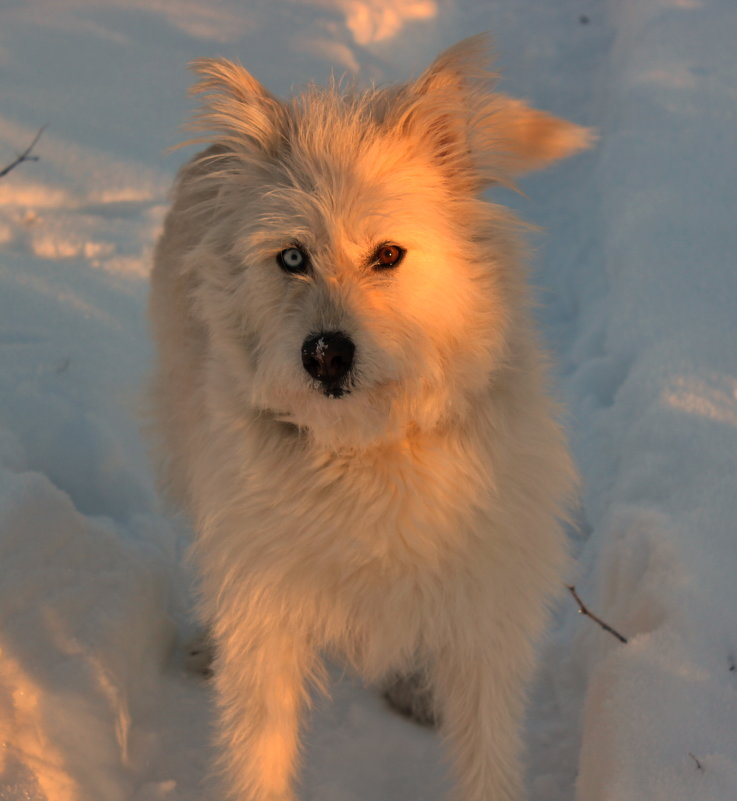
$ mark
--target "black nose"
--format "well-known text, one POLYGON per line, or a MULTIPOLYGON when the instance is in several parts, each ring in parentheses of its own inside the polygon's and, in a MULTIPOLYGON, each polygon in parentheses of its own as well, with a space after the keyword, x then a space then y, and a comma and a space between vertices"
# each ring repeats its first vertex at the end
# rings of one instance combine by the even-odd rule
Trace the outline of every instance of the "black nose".
POLYGON ((302 361, 304 368, 312 377, 321 382, 329 394, 343 394, 339 389, 339 385, 351 369, 355 351, 355 347, 351 339, 341 332, 324 332, 307 338, 302 345, 302 361))

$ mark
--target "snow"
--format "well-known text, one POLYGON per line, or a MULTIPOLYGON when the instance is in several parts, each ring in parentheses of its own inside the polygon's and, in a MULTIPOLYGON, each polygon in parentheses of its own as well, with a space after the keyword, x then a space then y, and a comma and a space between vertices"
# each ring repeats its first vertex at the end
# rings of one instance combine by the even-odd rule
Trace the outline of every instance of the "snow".
MULTIPOLYGON (((191 634, 187 529, 159 509, 136 415, 150 355, 145 319, 146 277, 171 178, 187 153, 166 154, 191 106, 185 62, 199 55, 237 57, 275 92, 287 93, 292 83, 357 68, 370 79, 393 80, 419 70, 443 47, 480 30, 494 31, 505 90, 601 131, 596 150, 524 182, 525 197, 501 197, 546 230, 536 242, 541 323, 556 355, 575 450, 584 478, 579 525, 571 534, 580 560, 575 584, 587 604, 630 640, 625 646, 581 615, 568 597, 558 611, 529 711, 530 781, 532 801, 725 801, 737 798, 737 487, 737 295, 734 146, 737 117, 737 12, 730 0, 494 0, 229 0, 208 4, 185 0, 32 0, 0 7, 0 167, 8 163, 47 125, 35 150, 41 160, 22 164, 0 181, 0 793, 1 801, 194 801, 208 795, 210 688, 184 671, 180 643, 191 634)), ((332 701, 319 703, 307 739, 302 798, 335 801, 444 797, 447 786, 436 736, 391 715, 372 691, 336 673, 332 701)))

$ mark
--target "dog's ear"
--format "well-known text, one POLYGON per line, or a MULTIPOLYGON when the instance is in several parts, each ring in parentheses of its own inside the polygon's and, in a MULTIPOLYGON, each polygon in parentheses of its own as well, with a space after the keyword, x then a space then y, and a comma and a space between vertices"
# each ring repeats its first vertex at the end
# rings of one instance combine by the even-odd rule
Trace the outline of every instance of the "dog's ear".
POLYGON ((487 138, 487 146, 498 154, 499 163, 505 173, 513 175, 544 168, 559 160, 591 147, 596 137, 592 130, 567 121, 531 107, 524 102, 501 94, 495 94, 489 106, 489 114, 482 127, 487 138))
POLYGON ((481 34, 462 41, 441 54, 418 79, 406 87, 403 106, 395 122, 403 131, 432 147, 432 158, 457 180, 478 190, 492 183, 510 183, 517 174, 541 168, 590 146, 594 138, 590 130, 529 107, 523 102, 495 92, 496 74, 490 69, 491 49, 488 35, 481 34))
POLYGON ((189 66, 201 78, 190 91, 201 98, 201 104, 189 126, 193 130, 204 132, 204 136, 192 141, 214 143, 228 151, 233 155, 262 158, 275 152, 279 144, 283 107, 279 100, 268 92, 256 79, 239 64, 228 60, 203 58, 191 62, 189 66))

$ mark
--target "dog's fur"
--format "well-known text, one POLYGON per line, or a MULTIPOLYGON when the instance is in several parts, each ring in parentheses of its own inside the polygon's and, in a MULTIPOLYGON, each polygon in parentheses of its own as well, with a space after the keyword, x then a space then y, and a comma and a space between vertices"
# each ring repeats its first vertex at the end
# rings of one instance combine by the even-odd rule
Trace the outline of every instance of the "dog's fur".
POLYGON ((587 147, 589 132, 494 92, 484 39, 476 37, 447 50, 414 83, 364 91, 311 87, 288 101, 277 100, 240 66, 219 59, 195 62, 204 103, 197 122, 210 146, 181 169, 152 277, 151 313, 159 354, 153 397, 168 489, 190 514, 197 531, 195 553, 202 577, 202 611, 216 643, 215 683, 219 706, 219 737, 227 792, 237 801, 285 801, 292 798, 300 711, 308 702, 310 685, 323 683, 322 655, 340 657, 371 683, 415 673, 424 677, 449 747, 463 801, 519 801, 524 793, 519 761, 522 702, 549 599, 560 588, 568 554, 559 521, 576 478, 547 388, 546 367, 532 324, 518 221, 508 212, 479 198, 484 188, 587 147), (303 365, 301 351, 307 336, 339 330, 355 343, 355 356, 338 392, 329 392, 303 365), (305 272, 291 275, 278 265, 276 255, 297 242, 311 262, 305 272), (380 269, 370 260, 378 245, 389 242, 407 250, 399 266, 380 269))

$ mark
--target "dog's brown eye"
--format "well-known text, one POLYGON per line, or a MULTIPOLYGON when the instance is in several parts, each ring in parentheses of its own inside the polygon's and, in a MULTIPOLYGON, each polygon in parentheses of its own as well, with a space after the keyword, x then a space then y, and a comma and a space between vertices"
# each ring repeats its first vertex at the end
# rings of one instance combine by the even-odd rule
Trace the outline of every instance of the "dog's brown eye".
POLYGON ((283 250, 277 254, 277 262, 281 268, 287 272, 294 273, 302 273, 306 271, 309 263, 306 253, 299 247, 293 246, 283 250))
POLYGON ((392 244, 384 244, 376 252, 373 265, 377 268, 386 268, 395 267, 402 259, 406 251, 399 246, 392 244))

